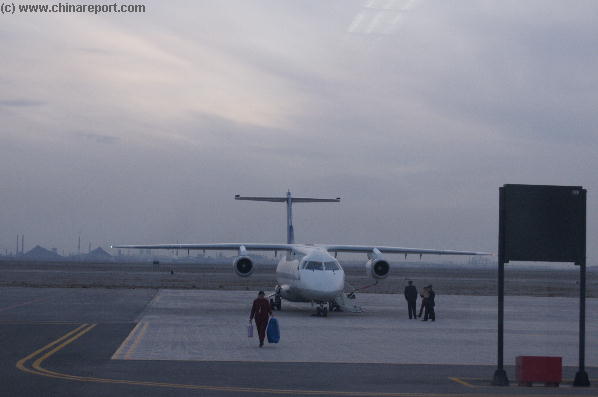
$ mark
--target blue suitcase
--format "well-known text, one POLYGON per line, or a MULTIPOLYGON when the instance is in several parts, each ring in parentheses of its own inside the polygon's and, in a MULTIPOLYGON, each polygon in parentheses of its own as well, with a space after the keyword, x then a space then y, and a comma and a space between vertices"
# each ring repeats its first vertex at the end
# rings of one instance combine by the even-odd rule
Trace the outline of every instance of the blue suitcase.
POLYGON ((280 332, 278 324, 277 319, 272 317, 270 319, 266 330, 268 343, 278 343, 280 339, 280 332))

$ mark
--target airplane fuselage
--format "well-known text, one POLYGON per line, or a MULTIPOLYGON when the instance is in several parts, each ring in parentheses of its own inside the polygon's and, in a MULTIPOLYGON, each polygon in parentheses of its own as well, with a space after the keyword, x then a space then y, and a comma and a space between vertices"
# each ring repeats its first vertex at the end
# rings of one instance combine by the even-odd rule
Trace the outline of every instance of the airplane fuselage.
POLYGON ((308 246, 298 246, 281 258, 277 266, 276 273, 277 280, 280 287, 280 296, 287 300, 297 302, 330 302, 342 294, 345 283, 345 274, 337 260, 326 250, 318 247, 308 246))

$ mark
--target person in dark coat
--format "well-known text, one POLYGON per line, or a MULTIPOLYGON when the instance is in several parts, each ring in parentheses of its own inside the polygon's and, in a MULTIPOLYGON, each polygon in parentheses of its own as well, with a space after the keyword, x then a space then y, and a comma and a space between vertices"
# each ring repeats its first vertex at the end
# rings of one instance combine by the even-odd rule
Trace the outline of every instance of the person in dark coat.
POLYGON ((272 315, 272 309, 269 301, 265 298, 265 294, 263 291, 259 291, 257 299, 254 300, 253 303, 249 320, 255 319, 256 326, 258 333, 260 343, 258 347, 263 347, 269 316, 272 315))
POLYGON ((432 288, 432 284, 427 287, 429 295, 428 300, 426 304, 425 310, 424 319, 423 321, 427 321, 429 317, 430 321, 435 321, 435 293, 432 288))
POLYGON ((424 287, 422 290, 422 292, 420 294, 421 299, 421 303, 419 312, 418 317, 421 317, 424 310, 427 306, 427 304, 429 296, 428 287, 424 287))
POLYGON ((404 295, 408 305, 408 311, 409 319, 417 319, 416 311, 416 307, 417 297, 418 293, 416 288, 411 280, 408 281, 408 286, 405 287, 404 291, 404 295))

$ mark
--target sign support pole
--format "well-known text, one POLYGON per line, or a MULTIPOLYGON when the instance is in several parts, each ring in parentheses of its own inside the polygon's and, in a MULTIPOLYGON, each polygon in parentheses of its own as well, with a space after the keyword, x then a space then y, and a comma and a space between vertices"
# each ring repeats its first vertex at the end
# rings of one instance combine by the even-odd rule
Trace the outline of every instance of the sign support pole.
POLYGON ((586 387, 590 386, 589 376, 585 370, 585 320, 586 286, 586 266, 585 261, 583 261, 578 264, 580 267, 580 302, 579 325, 579 368, 577 373, 576 373, 573 385, 576 386, 586 387))
POLYGON ((589 376, 585 370, 585 330, 586 308, 586 218, 586 198, 587 192, 585 189, 581 189, 580 193, 583 200, 583 205, 581 210, 583 214, 580 227, 582 234, 583 244, 580 248, 577 259, 575 264, 579 266, 580 270, 580 301, 579 324, 579 367, 575 377, 573 385, 577 387, 586 387, 590 386, 589 376))
POLYGON ((507 375, 504 369, 504 362, 503 358, 504 344, 504 285, 505 241, 505 225, 503 220, 505 208, 504 204, 505 200, 504 193, 504 188, 499 188, 499 210, 500 214, 499 227, 498 266, 498 340, 497 365, 492 382, 492 385, 499 386, 509 386, 509 381, 507 375))

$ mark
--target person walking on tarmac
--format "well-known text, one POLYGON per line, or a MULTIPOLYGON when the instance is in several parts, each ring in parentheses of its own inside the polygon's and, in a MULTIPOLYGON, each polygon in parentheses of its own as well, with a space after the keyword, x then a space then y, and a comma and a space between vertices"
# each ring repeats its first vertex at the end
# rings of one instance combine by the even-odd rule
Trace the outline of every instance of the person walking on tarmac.
POLYGON ((413 281, 409 280, 407 285, 404 290, 404 295, 408 305, 408 311, 409 319, 417 319, 416 311, 417 293, 417 288, 413 285, 413 281))
POLYGON ((429 296, 426 304, 424 317, 423 321, 427 321, 429 317, 430 321, 435 321, 435 293, 432 288, 432 285, 427 286, 429 296))
POLYGON ((265 293, 263 291, 259 291, 257 299, 254 300, 251 311, 249 321, 251 324, 252 319, 255 319, 256 327, 258 332, 259 340, 259 347, 263 347, 269 316, 272 315, 272 309, 269 302, 265 297, 265 293))

